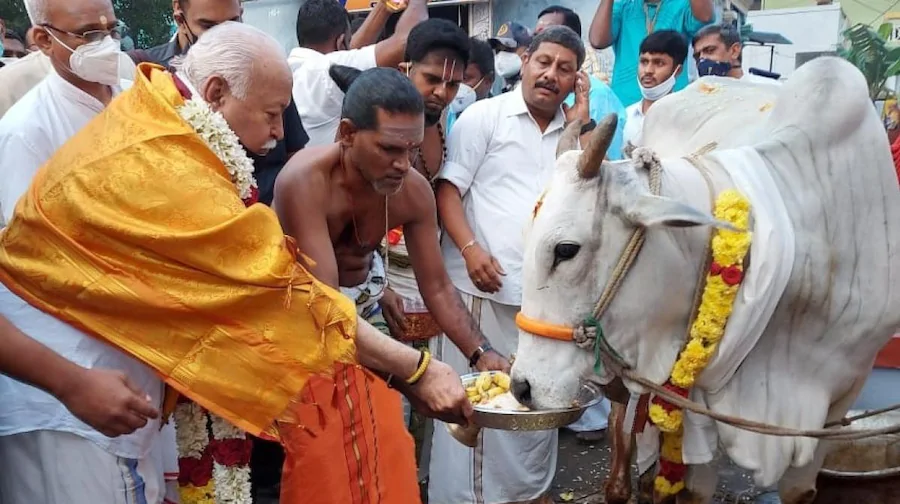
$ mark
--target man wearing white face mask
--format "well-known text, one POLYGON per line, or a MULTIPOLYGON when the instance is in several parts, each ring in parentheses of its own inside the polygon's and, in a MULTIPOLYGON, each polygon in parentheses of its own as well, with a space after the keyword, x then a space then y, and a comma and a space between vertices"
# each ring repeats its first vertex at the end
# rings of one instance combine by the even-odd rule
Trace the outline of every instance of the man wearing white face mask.
POLYGON ((517 22, 510 22, 502 25, 498 30, 496 37, 489 39, 490 46, 496 51, 495 57, 496 73, 505 80, 502 92, 506 92, 516 87, 521 79, 522 58, 533 38, 533 34, 528 28, 517 22))
POLYGON ((624 132, 624 142, 633 146, 641 146, 643 122, 646 113, 653 104, 672 92, 677 78, 683 70, 682 63, 688 54, 688 42, 681 33, 671 30, 660 30, 646 37, 641 44, 639 56, 638 79, 642 100, 626 108, 626 122, 624 132))
MULTIPOLYGON (((25 5, 34 27, 33 39, 52 66, 47 76, 15 103, 0 120, 0 225, 12 219, 17 202, 27 190, 39 168, 65 143, 105 108, 115 95, 130 84, 135 68, 130 58, 120 50, 118 23, 110 0, 80 0, 74 3, 61 0, 27 0, 25 5)), ((162 429, 162 442, 155 446, 151 457, 159 468, 167 474, 177 474, 178 469, 174 425, 170 423, 162 429)), ((177 482, 173 477, 165 489, 160 489, 161 494, 177 499, 177 482)))
POLYGON ((38 168, 48 160, 56 150, 104 108, 127 82, 121 79, 132 79, 135 67, 127 55, 121 52, 116 18, 110 0, 80 0, 74 3, 62 0, 28 0, 25 5, 32 23, 36 28, 34 38, 41 51, 49 57, 53 69, 44 80, 25 95, 0 119, 0 206, 4 223, 11 218, 17 201, 25 192, 38 168))
POLYGON ((495 77, 495 59, 493 51, 489 44, 482 40, 473 37, 469 39, 471 44, 470 59, 465 69, 463 82, 459 86, 456 96, 448 107, 446 131, 449 133, 456 119, 464 110, 477 101, 490 97, 495 77))

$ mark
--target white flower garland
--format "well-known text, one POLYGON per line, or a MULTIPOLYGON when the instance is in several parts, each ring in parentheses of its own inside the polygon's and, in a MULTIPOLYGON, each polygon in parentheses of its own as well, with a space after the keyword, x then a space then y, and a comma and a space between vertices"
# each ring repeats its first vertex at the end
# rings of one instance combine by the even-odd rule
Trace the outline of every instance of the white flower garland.
POLYGON ((200 459, 209 442, 206 411, 194 402, 185 402, 177 405, 174 411, 174 417, 176 424, 176 441, 180 458, 193 458, 200 459))
MULTIPOLYGON (((248 504, 252 503, 250 472, 250 468, 246 466, 225 466, 214 461, 213 478, 215 485, 215 496, 216 504, 248 504)), ((210 413, 211 425, 213 438, 217 440, 234 439, 246 439, 245 433, 217 415, 210 413)))
POLYGON ((251 196, 253 188, 257 187, 254 175, 254 165, 247 155, 237 136, 231 129, 221 113, 213 111, 206 102, 200 99, 192 98, 179 108, 178 112, 182 119, 186 121, 223 163, 227 169, 239 193, 241 199, 245 200, 251 196))

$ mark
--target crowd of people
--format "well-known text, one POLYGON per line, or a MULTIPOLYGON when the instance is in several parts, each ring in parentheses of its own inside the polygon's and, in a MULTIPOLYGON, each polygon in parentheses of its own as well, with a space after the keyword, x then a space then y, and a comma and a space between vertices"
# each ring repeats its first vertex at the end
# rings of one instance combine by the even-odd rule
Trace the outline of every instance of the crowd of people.
MULTIPOLYGON (((557 145, 566 125, 579 122, 583 142, 609 113, 619 117, 607 157, 619 160, 641 142, 643 118, 655 102, 687 85, 691 58, 700 74, 757 80, 742 69, 740 34, 730 25, 714 24, 713 0, 601 0, 584 42, 580 17, 566 6, 547 7, 536 19, 505 22, 489 40, 473 39, 453 21, 429 18, 426 0, 382 0, 357 24, 337 0, 306 0, 299 9, 296 46, 288 52, 268 34, 243 23, 240 0, 173 0, 176 35, 160 47, 125 50, 122 29, 110 0, 24 0, 32 26, 23 38, 0 25, 6 63, 0 73, 0 339, 0 503, 250 502, 277 488, 284 503, 548 503, 556 469, 559 433, 484 430, 473 449, 451 437, 444 423, 467 423, 472 410, 458 377, 474 371, 509 370, 519 335, 515 320, 522 297, 522 232, 554 168, 557 145), (582 70, 589 50, 614 47, 615 63, 610 84, 582 70), (390 16, 400 16, 391 34, 384 33, 390 16), (222 424, 238 428, 224 437, 222 424)), ((601 403, 570 427, 585 443, 602 439, 609 405, 601 403)))

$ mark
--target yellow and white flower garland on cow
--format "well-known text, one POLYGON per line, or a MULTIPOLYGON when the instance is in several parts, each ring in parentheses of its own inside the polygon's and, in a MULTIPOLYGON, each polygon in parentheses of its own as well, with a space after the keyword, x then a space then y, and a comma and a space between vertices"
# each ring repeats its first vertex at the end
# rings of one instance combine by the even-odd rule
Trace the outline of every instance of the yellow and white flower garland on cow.
MULTIPOLYGON (((740 231, 719 229, 711 242, 712 261, 706 276, 706 282, 696 317, 690 329, 689 340, 675 364, 670 377, 664 386, 669 390, 683 397, 687 398, 697 378, 706 367, 716 351, 731 313, 743 276, 743 261, 749 250, 752 236, 749 227, 751 206, 748 200, 736 190, 726 190, 717 197, 714 214, 717 219, 731 224, 740 231)), ((654 397, 649 413, 652 422, 663 432, 660 454, 660 469, 655 482, 656 491, 663 495, 675 495, 683 489, 686 470, 682 457, 683 431, 683 411, 660 397, 654 397)))

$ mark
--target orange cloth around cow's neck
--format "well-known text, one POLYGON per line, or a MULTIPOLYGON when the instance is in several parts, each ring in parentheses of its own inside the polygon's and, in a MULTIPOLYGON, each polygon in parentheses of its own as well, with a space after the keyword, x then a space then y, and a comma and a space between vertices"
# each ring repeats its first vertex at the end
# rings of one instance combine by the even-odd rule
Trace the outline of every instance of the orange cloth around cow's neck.
POLYGON ((296 245, 284 236, 275 214, 263 204, 245 208, 222 162, 177 114, 183 100, 168 73, 156 65, 141 64, 133 87, 119 96, 41 168, 0 239, 0 281, 32 305, 116 347, 149 366, 178 391, 250 433, 279 436, 274 421, 294 422, 301 390, 312 375, 333 373, 335 362, 354 362, 357 313, 352 301, 312 277, 296 261, 296 245))

